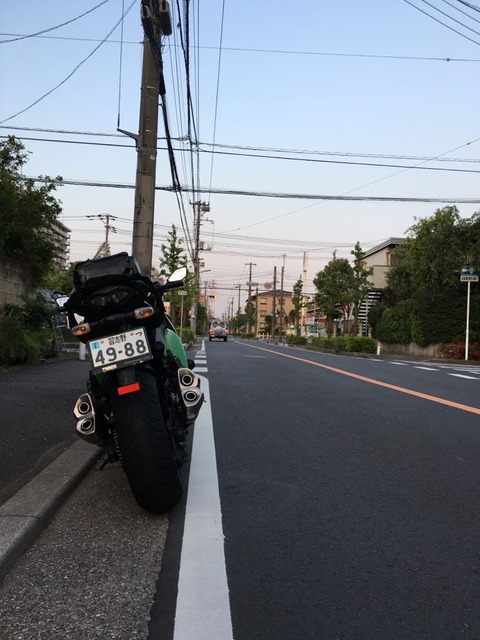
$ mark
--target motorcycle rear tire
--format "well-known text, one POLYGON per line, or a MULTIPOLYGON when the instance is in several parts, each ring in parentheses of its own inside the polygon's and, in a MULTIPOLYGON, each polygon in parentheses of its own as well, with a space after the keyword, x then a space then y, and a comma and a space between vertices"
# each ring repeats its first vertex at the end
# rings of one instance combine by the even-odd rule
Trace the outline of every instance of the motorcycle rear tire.
POLYGON ((137 378, 141 390, 119 397, 114 389, 112 405, 115 428, 122 466, 127 476, 130 487, 137 503, 148 512, 163 513, 173 508, 182 497, 183 491, 161 407, 154 376, 146 371, 137 371, 137 378))

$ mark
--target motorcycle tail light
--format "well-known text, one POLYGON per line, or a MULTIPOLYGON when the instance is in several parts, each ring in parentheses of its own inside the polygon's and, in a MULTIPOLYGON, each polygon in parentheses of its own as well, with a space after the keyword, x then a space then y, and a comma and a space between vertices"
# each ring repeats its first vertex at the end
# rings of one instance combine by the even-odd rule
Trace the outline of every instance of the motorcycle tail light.
POLYGON ((153 315, 154 311, 152 307, 148 306, 146 307, 138 308, 134 310, 134 316, 136 319, 140 319, 147 318, 153 315))
POLYGON ((117 388, 118 395, 125 395, 130 393, 139 391, 140 389, 140 384, 137 382, 131 384, 122 386, 117 388))
POLYGON ((101 308, 114 305, 121 305, 132 295, 132 291, 130 289, 122 288, 118 288, 111 291, 97 293, 89 297, 87 303, 90 307, 101 308))
POLYGON ((76 336, 82 336, 90 332, 91 328, 89 323, 83 323, 73 327, 71 330, 72 334, 76 336))

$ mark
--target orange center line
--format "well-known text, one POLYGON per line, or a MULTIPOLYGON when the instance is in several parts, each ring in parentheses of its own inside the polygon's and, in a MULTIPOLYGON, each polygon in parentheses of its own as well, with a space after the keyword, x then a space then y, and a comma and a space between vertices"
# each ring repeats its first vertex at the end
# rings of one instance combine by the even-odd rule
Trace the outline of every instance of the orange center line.
POLYGON ((473 407, 409 389, 346 371, 327 365, 319 363, 303 358, 279 352, 269 349, 244 343, 237 342, 237 344, 262 351, 308 364, 318 367, 368 383, 433 402, 453 408, 480 415, 480 408, 473 407))

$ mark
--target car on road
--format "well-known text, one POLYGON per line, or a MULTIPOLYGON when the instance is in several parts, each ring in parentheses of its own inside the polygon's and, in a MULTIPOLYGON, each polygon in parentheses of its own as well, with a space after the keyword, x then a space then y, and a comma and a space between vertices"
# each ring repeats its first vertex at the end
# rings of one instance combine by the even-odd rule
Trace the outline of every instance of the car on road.
POLYGON ((214 339, 221 339, 227 342, 228 332, 227 327, 225 322, 216 320, 211 322, 209 329, 209 341, 212 341, 214 339))

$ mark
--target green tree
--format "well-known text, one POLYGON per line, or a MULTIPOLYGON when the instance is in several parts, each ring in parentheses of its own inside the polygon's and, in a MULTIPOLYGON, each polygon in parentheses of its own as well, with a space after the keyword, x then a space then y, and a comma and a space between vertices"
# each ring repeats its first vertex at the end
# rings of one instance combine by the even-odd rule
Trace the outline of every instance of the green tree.
POLYGON ((360 302, 366 298, 369 290, 374 285, 369 279, 373 272, 373 268, 369 268, 365 266, 364 257, 364 253, 358 241, 351 253, 354 257, 353 266, 353 287, 352 294, 354 308, 353 313, 354 322, 353 325, 353 334, 358 335, 358 317, 360 302))
MULTIPOLYGON (((180 267, 187 266, 187 258, 182 247, 182 239, 178 237, 176 226, 172 224, 172 227, 168 234, 168 244, 161 244, 162 257, 160 261, 160 275, 167 277, 180 267)), ((176 291, 172 291, 165 295, 165 300, 170 302, 171 307, 170 314, 173 323, 175 324, 179 318, 179 311, 181 307, 181 297, 176 291)), ((193 277, 188 277, 185 282, 185 288, 188 292, 183 301, 184 307, 184 312, 190 308, 195 298, 195 285, 193 277)))
POLYGON ((470 256, 474 248, 471 243, 471 223, 461 219, 457 207, 451 206, 438 210, 430 217, 417 220, 408 231, 407 243, 397 248, 396 253, 401 259, 401 265, 409 274, 414 289, 429 289, 447 286, 457 287, 459 283, 459 275, 462 264, 470 260, 470 256))
POLYGON ((54 192, 62 180, 59 176, 55 179, 40 176, 43 181, 42 186, 37 187, 34 180, 25 178, 22 174, 22 170, 28 158, 24 145, 13 136, 9 136, 6 140, 0 142, 0 227, 2 231, 0 235, 0 257, 16 260, 28 266, 37 281, 47 272, 53 260, 54 252, 54 245, 48 234, 48 229, 57 219, 62 210, 60 204, 54 197, 54 192))
POLYGON ((316 288, 315 301, 320 308, 324 311, 328 318, 326 329, 328 337, 331 337, 334 327, 333 320, 341 315, 346 319, 350 314, 354 298, 354 271, 347 258, 333 258, 325 267, 322 271, 318 272, 312 283, 316 288))
POLYGON ((183 239, 178 237, 176 225, 172 224, 171 231, 168 232, 168 244, 162 244, 161 247, 162 257, 160 261, 160 275, 168 276, 181 266, 187 266, 187 259, 182 246, 183 239))
MULTIPOLYGON (((399 259, 399 264, 393 267, 387 275, 387 287, 381 304, 372 316, 375 336, 388 342, 412 341, 422 345, 458 340, 465 332, 466 290, 460 279, 460 273, 463 263, 478 269, 480 265, 480 214, 476 213, 471 218, 461 219, 457 207, 450 206, 435 211, 432 216, 417 221, 408 231, 407 242, 396 249, 395 254, 399 259)), ((471 338, 480 333, 480 321, 477 314, 471 313, 471 338)), ((472 310, 477 308, 480 292, 477 284, 472 289, 472 310)))
POLYGON ((68 270, 62 270, 56 265, 51 265, 49 270, 42 278, 39 285, 42 288, 52 289, 63 292, 68 295, 74 289, 73 276, 75 267, 79 262, 74 262, 69 265, 68 270))
POLYGON ((304 299, 304 295, 302 294, 303 284, 301 277, 295 282, 293 288, 292 303, 293 307, 292 314, 293 318, 293 322, 295 326, 295 335, 298 336, 300 335, 300 317, 301 309, 306 306, 304 299))

